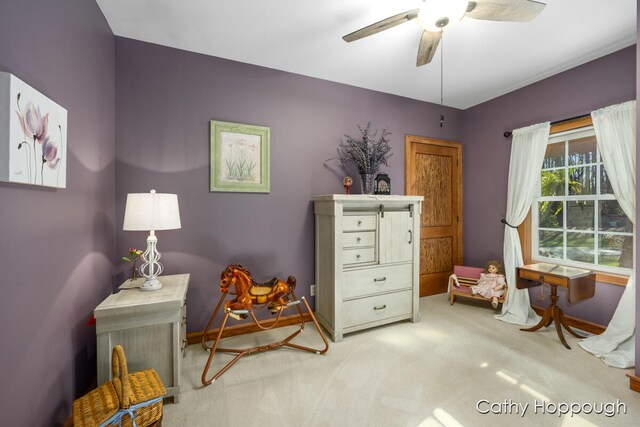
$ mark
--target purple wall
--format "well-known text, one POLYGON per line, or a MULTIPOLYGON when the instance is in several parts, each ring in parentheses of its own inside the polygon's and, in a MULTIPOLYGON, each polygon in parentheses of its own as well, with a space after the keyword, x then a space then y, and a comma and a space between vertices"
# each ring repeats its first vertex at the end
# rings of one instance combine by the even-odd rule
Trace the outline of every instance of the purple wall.
POLYGON ((455 140, 461 139, 461 111, 447 108, 445 128, 439 128, 440 108, 435 105, 321 80, 122 38, 116 38, 116 144, 117 246, 119 255, 131 246, 144 247, 146 234, 121 231, 126 193, 150 190, 178 193, 183 229, 158 233, 159 243, 167 273, 191 272, 192 276, 188 298, 188 330, 202 331, 219 296, 217 285, 221 271, 231 262, 242 262, 258 279, 293 274, 298 278, 297 294, 309 296, 309 286, 314 282, 314 218, 310 199, 312 195, 343 192, 341 181, 344 173, 323 166, 323 161, 335 155, 342 134, 357 134, 356 124, 365 125, 370 120, 375 128, 387 127, 392 133, 393 154, 389 169, 393 194, 404 194, 404 138, 406 133, 455 140), (209 193, 209 123, 212 119, 269 126, 271 130, 271 194, 209 193))
MULTIPOLYGON (((501 258, 503 243, 503 225, 499 222, 505 216, 506 206, 507 182, 511 141, 502 136, 505 131, 545 121, 556 121, 589 113, 595 109, 630 100, 636 98, 636 46, 627 48, 533 84, 464 111, 463 115, 464 193, 464 214, 465 262, 471 265, 483 265, 487 259, 501 258)), ((623 290, 621 287, 599 283, 596 290, 596 298, 565 307, 566 298, 561 296, 560 300, 567 314, 603 325, 608 324, 623 290)), ((532 304, 539 304, 536 288, 531 293, 532 304)), ((542 304, 548 304, 548 297, 542 304)))
MULTIPOLYGON (((0 262, 3 296, 0 300, 0 321, 4 325, 0 361, 6 370, 0 407, 5 425, 59 425, 69 414, 72 400, 86 390, 95 375, 95 330, 84 325, 94 307, 111 291, 112 261, 124 254, 129 246, 145 247, 145 233, 121 232, 125 194, 155 189, 180 195, 183 229, 158 233, 168 274, 190 271, 192 279, 189 295, 189 331, 201 330, 213 306, 219 273, 229 262, 242 261, 259 277, 297 275, 300 294, 308 296, 314 268, 312 194, 341 192, 342 173, 336 166, 326 167, 321 162, 333 155, 342 134, 357 134, 356 125, 371 120, 376 128, 388 127, 393 133, 394 154, 389 170, 394 195, 404 192, 404 134, 413 134, 464 141, 465 177, 465 263, 479 264, 502 253, 502 227, 510 146, 501 132, 536 122, 566 118, 635 97, 635 48, 624 50, 465 111, 447 109, 447 125, 442 129, 438 127, 439 106, 292 74, 120 38, 114 38, 96 3, 77 0, 58 0, 55 5, 33 0, 0 3, 0 70, 11 72, 65 107, 69 113, 68 189, 55 190, 0 183, 0 262), (209 193, 209 121, 213 119, 271 126, 271 194, 209 193)), ((572 306, 569 313, 606 325, 623 288, 598 284, 598 298, 572 306)))
POLYGON ((95 376, 95 329, 85 325, 93 309, 111 290, 112 261, 115 253, 114 164, 114 37, 96 3, 79 0, 59 0, 55 2, 24 0, 0 2, 0 70, 10 72, 68 109, 68 137, 67 188, 56 190, 0 182, 0 272, 2 296, 0 300, 1 348, 0 361, 3 371, 0 403, 1 425, 14 426, 60 425, 70 414, 73 398, 85 393, 95 376))

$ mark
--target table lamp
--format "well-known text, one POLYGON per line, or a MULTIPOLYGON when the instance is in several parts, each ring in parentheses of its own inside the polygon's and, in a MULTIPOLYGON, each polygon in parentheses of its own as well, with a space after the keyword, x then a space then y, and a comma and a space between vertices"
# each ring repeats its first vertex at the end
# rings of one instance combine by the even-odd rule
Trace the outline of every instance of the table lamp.
POLYGON ((143 263, 140 269, 140 273, 146 280, 140 288, 144 291, 156 290, 162 288, 162 283, 156 278, 163 272, 163 267, 159 260, 161 256, 156 247, 157 239, 155 231, 161 230, 180 229, 181 225, 177 195, 158 193, 153 189, 148 193, 132 193, 127 195, 124 219, 123 230, 128 231, 149 231, 150 233, 147 239, 147 247, 142 256, 143 263))

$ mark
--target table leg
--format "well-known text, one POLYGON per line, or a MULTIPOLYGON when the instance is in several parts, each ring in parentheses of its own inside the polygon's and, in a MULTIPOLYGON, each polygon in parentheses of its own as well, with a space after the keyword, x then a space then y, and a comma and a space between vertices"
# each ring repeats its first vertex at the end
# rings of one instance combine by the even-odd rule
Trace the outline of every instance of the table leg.
POLYGON ((557 334, 560 339, 562 343, 567 349, 571 349, 571 348, 566 341, 563 334, 562 329, 562 322, 561 318, 562 314, 561 310, 554 307, 554 320, 557 333, 557 334))
POLYGON ((552 316, 552 306, 550 306, 544 311, 543 316, 539 323, 532 327, 528 328, 522 328, 521 331, 529 331, 531 332, 536 331, 540 329, 544 326, 549 326, 553 321, 554 320, 552 316))
POLYGON ((556 305, 559 298, 557 291, 557 285, 551 285, 551 296, 550 294, 551 303, 545 310, 542 318, 539 323, 532 327, 520 329, 523 331, 527 331, 531 332, 539 330, 543 327, 547 327, 554 323, 558 337, 562 343, 567 349, 571 349, 563 335, 562 326, 571 334, 579 338, 584 338, 570 328, 567 323, 562 310, 556 305))
POLYGON ((550 316, 549 320, 545 326, 546 327, 550 326, 552 324, 554 320, 552 316, 550 316))
POLYGON ((563 312, 560 309, 560 318, 562 326, 571 334, 577 338, 583 339, 587 337, 582 335, 581 335, 575 332, 568 324, 565 317, 563 312))

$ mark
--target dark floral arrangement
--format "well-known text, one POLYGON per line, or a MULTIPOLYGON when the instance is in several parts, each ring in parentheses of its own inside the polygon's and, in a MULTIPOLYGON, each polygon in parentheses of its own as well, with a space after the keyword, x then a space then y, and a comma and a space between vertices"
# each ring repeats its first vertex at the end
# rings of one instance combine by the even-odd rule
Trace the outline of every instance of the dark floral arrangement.
POLYGON ((360 138, 356 138, 345 134, 346 141, 341 140, 337 149, 338 153, 337 157, 329 160, 339 160, 343 166, 347 169, 351 166, 355 166, 361 175, 368 174, 375 174, 379 169, 381 165, 388 166, 388 158, 392 155, 388 137, 392 134, 386 129, 378 130, 372 133, 371 128, 371 122, 368 122, 366 127, 357 126, 361 134, 360 138), (377 136, 380 131, 380 137, 377 136))

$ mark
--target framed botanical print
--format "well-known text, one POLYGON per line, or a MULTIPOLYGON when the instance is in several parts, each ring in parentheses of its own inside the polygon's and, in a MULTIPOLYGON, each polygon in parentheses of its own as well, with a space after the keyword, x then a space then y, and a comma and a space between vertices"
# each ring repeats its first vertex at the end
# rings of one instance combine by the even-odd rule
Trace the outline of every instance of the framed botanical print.
POLYGON ((67 110, 12 74, 0 71, 0 181, 66 189, 67 151, 67 110))
POLYGON ((226 122, 211 120, 210 125, 211 151, 210 174, 210 192, 239 192, 270 193, 270 127, 226 122))

